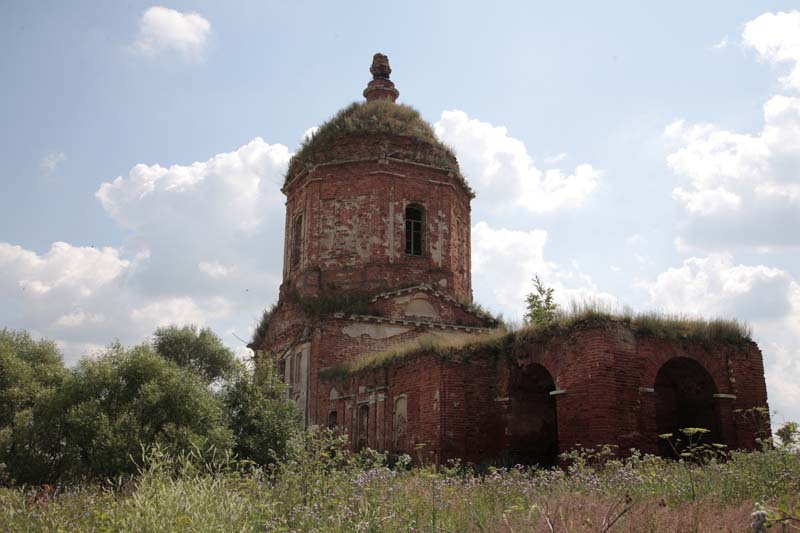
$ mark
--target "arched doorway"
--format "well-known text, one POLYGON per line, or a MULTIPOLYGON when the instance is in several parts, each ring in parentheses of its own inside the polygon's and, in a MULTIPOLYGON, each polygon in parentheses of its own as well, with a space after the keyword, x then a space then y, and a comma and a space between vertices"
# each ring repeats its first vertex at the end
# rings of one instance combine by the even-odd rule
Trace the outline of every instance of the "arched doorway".
POLYGON ((513 464, 536 465, 548 467, 558 463, 558 442, 556 408, 556 400, 550 393, 555 390, 554 380, 546 368, 538 364, 532 364, 512 373, 509 391, 510 409, 508 420, 508 460, 513 464))
MULTIPOLYGON (((712 376, 696 361, 682 356, 670 360, 662 366, 657 375, 654 387, 655 397, 657 434, 673 433, 673 445, 678 438, 685 442, 688 439, 679 432, 684 428, 704 428, 710 432, 703 435, 700 443, 709 443, 720 442, 721 438, 718 407, 714 400, 714 395, 717 391, 712 376)), ((675 457, 675 450, 668 440, 658 437, 659 454, 666 457, 675 457)))

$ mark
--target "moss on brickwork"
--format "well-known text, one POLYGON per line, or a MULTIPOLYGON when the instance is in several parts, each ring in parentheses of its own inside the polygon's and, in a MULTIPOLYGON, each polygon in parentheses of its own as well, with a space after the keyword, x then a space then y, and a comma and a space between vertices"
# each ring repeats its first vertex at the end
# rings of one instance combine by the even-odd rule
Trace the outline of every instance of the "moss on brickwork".
POLYGON ((615 314, 590 305, 560 315, 557 320, 544 325, 529 325, 514 331, 499 329, 488 333, 457 339, 446 339, 430 336, 424 336, 377 353, 367 354, 355 360, 347 361, 320 371, 320 377, 331 379, 400 363, 405 360, 422 355, 434 355, 445 360, 465 361, 476 355, 510 355, 526 343, 533 341, 541 341, 558 336, 566 336, 578 330, 619 325, 630 328, 633 333, 678 341, 683 340, 705 343, 723 342, 742 344, 752 342, 749 326, 734 320, 713 319, 709 320, 655 313, 634 314, 629 312, 615 314))
POLYGON ((286 182, 307 164, 316 164, 329 161, 328 150, 336 140, 344 136, 365 136, 388 135, 411 138, 428 144, 438 149, 427 153, 421 153, 421 162, 450 169, 458 173, 459 169, 452 150, 439 141, 432 128, 413 107, 384 100, 376 100, 367 102, 354 103, 338 112, 335 116, 320 126, 316 132, 304 141, 297 153, 292 157, 286 176, 286 182))

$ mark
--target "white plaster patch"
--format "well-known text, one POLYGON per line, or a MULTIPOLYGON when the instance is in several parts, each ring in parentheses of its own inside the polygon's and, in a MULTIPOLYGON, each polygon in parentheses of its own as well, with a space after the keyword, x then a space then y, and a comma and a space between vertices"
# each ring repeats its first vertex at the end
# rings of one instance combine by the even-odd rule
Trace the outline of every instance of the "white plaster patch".
POLYGON ((406 306, 404 313, 407 316, 414 316, 434 318, 439 318, 439 314, 429 300, 428 296, 424 293, 418 293, 411 297, 410 301, 406 306))
POLYGON ((408 327, 378 324, 355 323, 342 328, 342 332, 350 337, 354 338, 366 336, 372 339, 385 339, 406 333, 412 329, 408 327))

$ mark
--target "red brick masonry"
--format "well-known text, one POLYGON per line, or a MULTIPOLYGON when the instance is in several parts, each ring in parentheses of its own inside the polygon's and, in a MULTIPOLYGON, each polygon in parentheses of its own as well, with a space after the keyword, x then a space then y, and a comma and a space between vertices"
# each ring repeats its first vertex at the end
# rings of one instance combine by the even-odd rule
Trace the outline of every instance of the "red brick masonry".
MULTIPOLYGON (((660 338, 638 334, 624 324, 609 322, 578 324, 571 333, 527 342, 507 353, 476 353, 464 361, 452 361, 424 353, 403 361, 349 375, 321 380, 315 395, 317 413, 337 412, 337 424, 348 431, 356 447, 364 429, 359 427, 358 409, 368 409, 366 444, 376 449, 402 453, 438 462, 457 457, 475 463, 513 461, 516 434, 527 431, 532 445, 548 436, 531 432, 524 419, 534 408, 535 403, 519 401, 525 389, 513 383, 532 379, 526 368, 544 369, 553 381, 547 396, 539 397, 546 412, 549 397, 555 410, 557 451, 562 452, 579 446, 616 445, 623 451, 634 447, 644 452, 659 453, 656 402, 662 392, 656 390, 657 375, 668 361, 684 362, 691 371, 706 372, 711 379, 711 388, 701 392, 699 401, 710 410, 710 419, 698 421, 716 424, 717 439, 732 449, 755 449, 757 429, 736 411, 767 405, 761 353, 753 342, 703 342, 660 338), (406 419, 398 426, 394 411, 397 399, 405 397, 406 419), (515 406, 525 410, 515 413, 515 406)), ((553 457, 532 457, 528 462, 552 463, 553 457)))
POLYGON ((576 324, 569 331, 516 344, 443 358, 427 352, 351 373, 330 371, 343 363, 395 348, 423 336, 447 340, 484 333, 496 326, 495 320, 472 307, 471 268, 471 201, 473 196, 452 154, 417 115, 393 106, 397 96, 387 58, 376 53, 371 71, 373 78, 365 93, 373 108, 375 123, 392 126, 372 129, 372 121, 355 132, 328 122, 326 142, 291 164, 283 190, 287 197, 283 281, 278 302, 263 336, 253 347, 273 355, 306 424, 334 425, 347 430, 353 445, 407 453, 419 459, 441 461, 457 457, 473 462, 554 464, 559 453, 578 446, 609 444, 655 453, 670 454, 658 435, 685 427, 707 427, 711 433, 706 437, 734 448, 754 448, 756 432, 736 411, 767 405, 762 358, 757 346, 750 341, 712 342, 648 336, 619 321, 597 320, 576 324))

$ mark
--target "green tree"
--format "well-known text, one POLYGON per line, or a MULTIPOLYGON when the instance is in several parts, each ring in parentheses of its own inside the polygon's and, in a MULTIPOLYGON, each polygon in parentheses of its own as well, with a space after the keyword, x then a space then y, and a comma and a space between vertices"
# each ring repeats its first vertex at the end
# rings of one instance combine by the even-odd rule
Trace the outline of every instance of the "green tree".
POLYGON ((2 329, 0 333, 0 466, 0 478, 4 475, 2 471, 10 471, 29 460, 28 442, 14 437, 30 430, 35 406, 43 397, 51 395, 67 376, 69 371, 64 367, 62 356, 53 342, 48 340, 34 341, 27 332, 2 329))
POLYGON ((153 336, 153 346, 158 354, 182 367, 188 368, 196 373, 209 383, 225 378, 234 370, 236 360, 234 354, 222 343, 221 339, 208 328, 199 329, 195 325, 180 327, 173 325, 168 327, 157 328, 153 336))
POLYGON ((779 447, 782 449, 791 451, 796 450, 800 447, 800 425, 796 422, 790 421, 787 422, 780 428, 775 433, 779 440, 779 447))
POLYGON ((234 450, 239 458, 248 459, 263 465, 275 462, 287 456, 289 440, 301 430, 301 417, 297 406, 288 398, 285 385, 280 381, 272 361, 259 361, 252 370, 243 365, 239 366, 234 377, 227 382, 223 390, 223 400, 234 433, 235 443, 234 450))
POLYGON ((2 329, 0 333, 0 428, 9 426, 18 412, 32 407, 37 397, 45 390, 54 388, 61 384, 68 372, 64 366, 62 357, 54 342, 47 340, 34 341, 27 332, 2 329))
POLYGON ((526 312, 524 316, 525 322, 529 324, 541 325, 551 322, 557 318, 558 306, 553 297, 554 289, 545 287, 538 275, 533 278, 534 292, 529 293, 526 298, 526 312))
POLYGON ((8 465, 9 472, 18 482, 39 483, 58 480, 104 479, 135 472, 135 459, 141 457, 142 449, 157 445, 172 453, 195 451, 204 454, 227 451, 233 443, 231 432, 227 426, 221 404, 206 382, 194 372, 160 356, 148 344, 126 349, 116 343, 100 356, 82 359, 57 390, 41 395, 28 418, 13 436, 16 445, 23 451, 20 460, 8 465))

